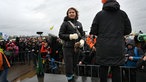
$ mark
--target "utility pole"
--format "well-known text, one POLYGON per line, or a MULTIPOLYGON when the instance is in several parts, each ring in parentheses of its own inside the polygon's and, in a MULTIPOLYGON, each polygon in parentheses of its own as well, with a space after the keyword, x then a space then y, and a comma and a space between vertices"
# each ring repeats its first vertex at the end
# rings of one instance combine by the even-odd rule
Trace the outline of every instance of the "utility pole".
MULTIPOLYGON (((38 56, 37 66, 36 70, 38 82, 44 82, 44 69, 43 62, 41 57, 41 53, 39 53, 38 56)), ((42 36, 43 32, 35 32, 39 35, 40 35, 41 40, 42 38, 42 36)))

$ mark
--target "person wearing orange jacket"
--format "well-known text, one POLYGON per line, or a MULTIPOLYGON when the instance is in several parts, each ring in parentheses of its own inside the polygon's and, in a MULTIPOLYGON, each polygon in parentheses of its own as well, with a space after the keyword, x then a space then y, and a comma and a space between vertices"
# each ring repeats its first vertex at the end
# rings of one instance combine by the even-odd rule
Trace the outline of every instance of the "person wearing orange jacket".
POLYGON ((7 77, 8 72, 8 68, 10 68, 10 64, 2 49, 0 49, 0 82, 8 82, 7 77))
POLYGON ((41 47, 40 51, 41 53, 41 57, 44 58, 45 58, 48 53, 47 45, 48 47, 48 45, 46 41, 43 41, 41 47))
MULTIPOLYGON (((84 49, 87 51, 83 54, 85 54, 81 59, 79 62, 79 65, 83 64, 94 65, 96 60, 95 56, 96 54, 96 47, 95 49, 96 42, 96 38, 98 38, 94 35, 88 35, 85 42, 87 43, 85 44, 87 47, 87 49, 84 49)), ((93 66, 92 71, 94 71, 92 74, 93 77, 97 77, 98 75, 97 69, 94 67, 93 66)), ((86 70, 87 70, 85 74, 85 75, 89 76, 91 74, 90 71, 91 73, 90 67, 86 67, 86 70)), ((84 70, 85 68, 81 69, 84 70)))
POLYGON ((95 51, 96 50, 95 46, 96 42, 96 36, 94 35, 89 35, 86 39, 86 43, 91 49, 95 51))

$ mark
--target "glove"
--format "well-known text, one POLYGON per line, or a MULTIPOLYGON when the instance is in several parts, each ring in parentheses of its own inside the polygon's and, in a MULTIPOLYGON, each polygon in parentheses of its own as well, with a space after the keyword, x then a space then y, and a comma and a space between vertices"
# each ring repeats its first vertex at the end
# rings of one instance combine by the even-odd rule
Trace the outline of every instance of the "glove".
POLYGON ((76 42, 74 46, 76 48, 78 48, 80 46, 80 42, 76 42))
POLYGON ((70 40, 74 40, 73 39, 75 40, 78 39, 78 36, 75 32, 74 34, 70 34, 69 36, 70 40))
POLYGON ((78 42, 80 42, 80 48, 84 46, 84 40, 82 39, 78 42))

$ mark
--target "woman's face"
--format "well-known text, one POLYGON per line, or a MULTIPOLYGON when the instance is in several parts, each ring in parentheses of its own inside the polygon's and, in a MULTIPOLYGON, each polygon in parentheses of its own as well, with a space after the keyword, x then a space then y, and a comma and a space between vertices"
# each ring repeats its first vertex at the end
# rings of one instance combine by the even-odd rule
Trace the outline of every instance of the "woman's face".
POLYGON ((75 10, 71 9, 68 11, 68 17, 72 19, 75 19, 76 18, 76 14, 75 10))

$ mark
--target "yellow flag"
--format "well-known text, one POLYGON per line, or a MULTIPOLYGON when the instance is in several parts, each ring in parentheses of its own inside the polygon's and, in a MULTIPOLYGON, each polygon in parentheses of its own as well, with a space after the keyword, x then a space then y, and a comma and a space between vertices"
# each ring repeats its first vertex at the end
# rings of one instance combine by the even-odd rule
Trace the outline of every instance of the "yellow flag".
POLYGON ((2 51, 4 50, 0 48, 0 53, 4 54, 3 53, 5 52, 2 51))
POLYGON ((53 26, 51 26, 50 29, 51 30, 55 27, 53 26))

